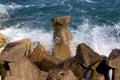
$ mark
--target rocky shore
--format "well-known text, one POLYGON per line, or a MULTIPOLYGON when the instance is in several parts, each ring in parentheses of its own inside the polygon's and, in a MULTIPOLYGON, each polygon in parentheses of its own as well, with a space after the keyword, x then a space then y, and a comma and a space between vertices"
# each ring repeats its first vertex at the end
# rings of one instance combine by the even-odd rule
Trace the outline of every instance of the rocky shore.
MULTIPOLYGON (((52 55, 49 55, 49 54, 45 47, 39 42, 33 42, 29 39, 27 38, 20 40, 12 42, 3 34, 0 33, 0 48, 4 48, 3 49, 0 55, 0 70, 1 80, 110 80, 109 71, 111 68, 113 72, 112 76, 112 80, 120 80, 120 49, 113 49, 108 57, 104 56, 105 55, 100 55, 84 43, 80 43, 77 47, 76 54, 75 56, 71 56, 70 45, 69 47, 70 42, 73 38, 71 33, 68 28, 68 24, 70 21, 71 17, 69 16, 63 16, 65 17, 60 17, 52 18, 51 21, 53 25, 53 44, 54 46, 52 50, 52 55)), ((83 36, 79 36, 77 37, 81 37, 83 36)))

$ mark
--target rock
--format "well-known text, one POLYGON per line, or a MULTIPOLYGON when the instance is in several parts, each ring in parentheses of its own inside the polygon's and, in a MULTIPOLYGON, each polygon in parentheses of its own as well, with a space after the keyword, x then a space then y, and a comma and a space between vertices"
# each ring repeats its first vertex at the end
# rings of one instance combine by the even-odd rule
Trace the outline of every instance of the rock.
POLYGON ((2 52, 0 56, 0 59, 4 61, 8 62, 8 64, 10 68, 10 75, 18 79, 25 80, 46 80, 48 75, 49 74, 45 72, 38 69, 25 55, 26 53, 27 47, 25 43, 15 42, 11 42, 13 43, 10 43, 6 45, 4 50, 2 52))
POLYGON ((70 58, 63 61, 58 64, 57 65, 53 70, 58 69, 71 70, 75 75, 78 79, 79 80, 85 79, 84 78, 86 73, 90 67, 100 61, 101 61, 102 57, 98 54, 95 52, 90 48, 86 45, 82 43, 83 44, 78 45, 77 49, 76 54, 75 56, 70 58))
POLYGON ((109 70, 112 69, 106 64, 107 58, 106 56, 102 56, 102 60, 96 68, 97 72, 104 75, 105 79, 106 80, 110 80, 109 74, 109 70))
POLYGON ((103 74, 98 73, 96 69, 98 66, 100 62, 99 62, 95 64, 91 67, 92 70, 91 75, 89 80, 105 80, 105 78, 103 74))
POLYGON ((112 79, 115 80, 120 80, 120 49, 114 49, 110 54, 107 60, 107 65, 111 67, 113 70, 113 75, 112 79))
POLYGON ((120 69, 113 69, 113 73, 112 80, 120 80, 120 69))
POLYGON ((95 64, 100 61, 101 61, 102 58, 98 53, 94 52, 90 47, 89 48, 86 44, 82 43, 78 45, 77 48, 76 58, 79 64, 80 64, 87 68, 95 64))
POLYGON ((25 54, 28 58, 30 55, 30 49, 31 43, 30 39, 27 38, 23 39, 22 39, 15 42, 24 43, 26 45, 27 51, 26 49, 26 54, 25 54))
POLYGON ((3 80, 8 76, 10 76, 10 72, 4 67, 4 64, 0 64, 0 68, 1 80, 3 80))
POLYGON ((51 69, 57 65, 57 62, 58 64, 61 60, 52 56, 48 55, 47 50, 38 42, 37 46, 36 47, 32 53, 31 54, 29 58, 29 59, 37 65, 41 70, 49 72, 51 69), (48 66, 48 64, 49 64, 49 65, 48 66))
POLYGON ((10 76, 8 77, 6 77, 5 80, 22 80, 20 79, 15 78, 17 77, 10 76))
POLYGON ((110 54, 107 60, 107 64, 111 67, 116 69, 120 69, 120 62, 119 64, 120 60, 120 49, 114 49, 110 54))
POLYGON ((57 69, 67 70, 71 70, 78 79, 78 80, 82 80, 84 77, 87 71, 87 68, 83 67, 81 64, 77 63, 76 58, 74 57, 72 57, 59 63, 56 67, 52 69, 53 71, 57 69))
POLYGON ((66 70, 60 69, 56 69, 52 71, 51 71, 48 76, 48 79, 46 80, 78 80, 76 76, 75 76, 71 70, 66 70))
POLYGON ((53 54, 52 55, 59 58, 64 59, 66 59, 70 57, 71 56, 70 52, 71 54, 70 50, 69 43, 72 39, 72 35, 71 35, 70 31, 69 31, 67 26, 70 21, 70 16, 66 16, 64 17, 59 17, 53 18, 51 19, 53 26, 54 31, 53 36, 53 41, 54 45, 53 50, 53 54))
POLYGON ((1 48, 9 41, 7 37, 4 35, 0 33, 0 48, 1 48))

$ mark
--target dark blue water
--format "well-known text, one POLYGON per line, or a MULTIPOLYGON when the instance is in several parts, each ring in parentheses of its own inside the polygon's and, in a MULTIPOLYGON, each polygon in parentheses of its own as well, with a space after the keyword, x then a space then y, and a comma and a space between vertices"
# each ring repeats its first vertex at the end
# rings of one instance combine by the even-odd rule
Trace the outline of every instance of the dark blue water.
POLYGON ((15 6, 21 6, 18 8, 10 8, 9 13, 14 15, 22 17, 22 19, 18 19, 17 21, 12 19, 8 20, 2 23, 12 24, 16 24, 16 22, 20 23, 21 22, 26 22, 31 24, 35 27, 39 27, 44 26, 44 28, 48 29, 52 26, 51 25, 50 19, 54 17, 60 16, 64 16, 69 15, 72 17, 72 20, 69 27, 76 28, 76 26, 82 24, 86 18, 87 19, 88 19, 91 24, 104 25, 113 25, 119 23, 120 19, 120 1, 118 0, 46 0, 26 0, 1 0, 0 3, 7 6, 7 5, 9 6, 10 5, 14 7, 15 6))
POLYGON ((52 25, 50 19, 54 17, 71 15, 71 22, 69 23, 69 27, 74 37, 73 44, 74 45, 76 45, 82 42, 84 42, 86 43, 97 51, 104 55, 105 52, 106 56, 113 48, 120 48, 120 0, 0 0, 0 24, 5 27, 10 27, 6 29, 1 31, 1 32, 6 34, 7 36, 14 37, 11 35, 14 35, 15 37, 11 39, 16 40, 16 37, 15 39, 16 35, 18 39, 20 38, 24 38, 27 36, 32 39, 41 41, 48 49, 52 44, 49 44, 52 40, 52 25), (45 42, 45 37, 47 37, 50 39, 46 41, 49 43, 47 43, 45 42), (12 14, 12 18, 11 16, 12 14))

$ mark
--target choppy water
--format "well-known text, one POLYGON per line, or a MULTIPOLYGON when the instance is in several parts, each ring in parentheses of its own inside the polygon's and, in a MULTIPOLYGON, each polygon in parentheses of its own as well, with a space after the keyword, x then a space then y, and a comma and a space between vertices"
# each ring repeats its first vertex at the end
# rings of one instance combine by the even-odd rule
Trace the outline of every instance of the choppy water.
POLYGON ((71 47, 72 55, 74 55, 75 54, 76 46, 80 43, 84 42, 92 48, 97 52, 102 55, 106 55, 108 56, 112 49, 116 48, 120 48, 120 1, 118 0, 0 0, 0 24, 4 27, 9 27, 2 30, 0 30, 0 32, 9 37, 10 40, 13 41, 24 38, 29 38, 33 41, 39 41, 46 47, 48 51, 51 51, 52 45, 52 38, 53 34, 52 25, 50 19, 54 17, 70 15, 72 19, 70 23, 69 24, 69 28, 73 35, 73 39, 71 43, 71 47), (10 16, 11 14, 16 16, 15 18, 11 18, 10 16))

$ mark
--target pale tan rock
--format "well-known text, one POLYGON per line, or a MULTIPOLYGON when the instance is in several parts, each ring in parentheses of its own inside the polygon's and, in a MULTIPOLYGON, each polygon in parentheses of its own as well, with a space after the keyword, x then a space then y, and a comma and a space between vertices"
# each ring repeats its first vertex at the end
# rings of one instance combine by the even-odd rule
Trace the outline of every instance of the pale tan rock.
POLYGON ((48 73, 44 72, 45 71, 40 71, 25 55, 27 48, 25 43, 13 42, 8 44, 7 44, 5 48, 2 52, 0 56, 0 60, 1 59, 5 61, 10 63, 8 63, 10 67, 10 75, 18 79, 23 80, 46 80, 47 78, 48 73))
POLYGON ((46 80, 79 80, 77 78, 71 70, 66 70, 60 69, 56 69, 52 71, 51 71, 48 76, 48 79, 46 80))
POLYGON ((66 59, 70 57, 71 56, 70 52, 71 54, 70 50, 69 43, 72 39, 72 36, 67 26, 70 21, 71 17, 70 16, 66 16, 64 17, 59 17, 53 18, 51 19, 53 26, 54 33, 53 34, 53 41, 54 45, 53 50, 53 54, 52 55, 59 58, 64 59, 66 59))
POLYGON ((8 42, 9 42, 8 38, 4 35, 0 33, 0 48, 1 48, 8 42))
POLYGON ((22 80, 20 79, 15 78, 17 77, 10 76, 8 77, 6 77, 5 80, 22 80))
POLYGON ((30 55, 30 47, 31 43, 30 39, 26 38, 24 39, 22 39, 15 42, 25 43, 23 44, 25 44, 27 48, 25 56, 26 55, 28 58, 30 55))
POLYGON ((61 60, 52 56, 48 55, 47 50, 42 46, 44 45, 42 45, 38 42, 37 46, 36 47, 32 53, 31 54, 29 58, 29 59, 37 65, 40 69, 48 72, 49 71, 54 67, 58 64, 56 63, 59 63, 61 60))

